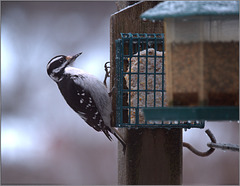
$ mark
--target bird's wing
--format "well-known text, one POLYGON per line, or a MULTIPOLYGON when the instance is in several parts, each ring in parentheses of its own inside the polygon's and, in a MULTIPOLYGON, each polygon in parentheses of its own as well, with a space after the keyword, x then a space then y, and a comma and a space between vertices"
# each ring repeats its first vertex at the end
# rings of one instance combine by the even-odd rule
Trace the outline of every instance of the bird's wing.
POLYGON ((82 80, 78 78, 83 78, 83 77, 75 75, 76 76, 70 77, 71 76, 64 78, 60 83, 59 81, 58 86, 63 96, 70 107, 77 113, 81 116, 86 123, 92 127, 97 131, 103 131, 104 133, 108 138, 110 140, 112 139, 108 131, 109 131, 109 127, 105 125, 104 121, 89 91, 83 88, 82 83, 78 83, 82 80))
POLYGON ((102 131, 111 142, 112 138, 108 132, 112 130, 104 123, 104 120, 95 102, 95 100, 92 96, 89 89, 83 89, 82 86, 81 79, 85 77, 79 76, 80 77, 74 76, 76 77, 72 79, 75 80, 74 87, 75 91, 80 92, 81 92, 79 96, 80 98, 80 105, 81 103, 80 111, 78 111, 79 114, 85 121, 87 123, 96 130, 98 131, 102 131))

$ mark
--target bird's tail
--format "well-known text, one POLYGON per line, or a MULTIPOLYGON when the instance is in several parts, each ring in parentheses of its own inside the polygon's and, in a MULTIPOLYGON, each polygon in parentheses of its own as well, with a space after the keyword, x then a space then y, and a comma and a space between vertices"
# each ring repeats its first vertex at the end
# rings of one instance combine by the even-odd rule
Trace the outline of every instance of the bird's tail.
POLYGON ((125 141, 124 141, 122 136, 121 135, 118 131, 118 130, 112 127, 111 128, 112 131, 111 131, 114 135, 119 141, 122 145, 123 147, 123 151, 125 155, 126 145, 125 141))
POLYGON ((109 130, 102 130, 106 136, 111 142, 112 140, 112 138, 108 131, 109 130))

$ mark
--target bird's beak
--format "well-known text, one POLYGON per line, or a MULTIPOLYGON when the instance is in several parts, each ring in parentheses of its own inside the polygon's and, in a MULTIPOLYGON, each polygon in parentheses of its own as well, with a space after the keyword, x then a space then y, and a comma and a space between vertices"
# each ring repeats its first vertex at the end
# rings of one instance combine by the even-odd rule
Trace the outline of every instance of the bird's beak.
POLYGON ((79 56, 83 53, 81 52, 73 56, 69 56, 65 57, 67 58, 67 61, 68 59, 70 63, 74 62, 78 56, 79 56))

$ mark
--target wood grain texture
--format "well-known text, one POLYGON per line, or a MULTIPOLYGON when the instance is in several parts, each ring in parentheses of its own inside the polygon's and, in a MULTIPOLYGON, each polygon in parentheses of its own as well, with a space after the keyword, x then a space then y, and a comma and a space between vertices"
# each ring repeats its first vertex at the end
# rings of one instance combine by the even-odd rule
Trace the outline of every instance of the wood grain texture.
MULTIPOLYGON (((131 129, 121 128, 119 130, 127 144, 127 149, 125 154, 123 154, 121 144, 119 144, 118 161, 118 184, 122 185, 135 184, 149 185, 154 184, 158 185, 165 184, 182 184, 182 129, 151 129, 147 128, 137 129, 131 129)), ((140 14, 156 5, 160 2, 145 1, 147 2, 142 2, 116 13, 111 16, 110 41, 111 76, 111 81, 110 86, 114 87, 116 64, 115 60, 116 50, 115 40, 120 38, 120 33, 163 33, 164 31, 162 21, 158 22, 144 21, 140 19, 140 14)), ((114 127, 116 111, 116 95, 113 95, 112 105, 113 109, 112 124, 114 127)))

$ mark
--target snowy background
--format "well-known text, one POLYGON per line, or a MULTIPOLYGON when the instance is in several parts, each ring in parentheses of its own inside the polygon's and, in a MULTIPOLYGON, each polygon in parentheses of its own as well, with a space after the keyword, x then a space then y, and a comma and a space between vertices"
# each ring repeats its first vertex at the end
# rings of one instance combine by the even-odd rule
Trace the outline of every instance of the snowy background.
MULTIPOLYGON (((32 2, 1 2, 1 11, 2 15, 1 26, 1 90, 2 95, 1 142, 1 158, 2 162, 1 177, 2 184, 117 184, 117 140, 110 142, 103 133, 98 133, 87 125, 83 121, 65 102, 56 85, 48 76, 46 72, 47 62, 53 57, 60 54, 73 55, 82 51, 83 53, 73 65, 93 74, 103 81, 104 75, 103 64, 110 59, 110 15, 117 11, 115 2, 32 2)), ((212 156, 204 158, 198 157, 184 148, 183 171, 183 184, 238 184, 239 166, 239 154, 235 152, 225 152, 217 150, 212 156)), ((219 142, 233 143, 238 144, 239 136, 239 128, 237 122, 223 123, 207 123, 205 128, 210 128, 219 142)), ((191 129, 184 133, 184 141, 191 143, 200 150, 204 151, 208 149, 206 145, 209 139, 202 129, 191 129)))
POLYGON ((2 115, 2 181, 6 183, 57 183, 68 184, 72 183, 87 184, 112 184, 117 182, 117 143, 115 139, 112 144, 103 133, 99 133, 84 123, 82 119, 66 104, 57 87, 56 83, 49 78, 46 71, 46 65, 51 58, 60 54, 73 55, 82 51, 83 53, 73 65, 83 69, 103 80, 104 73, 103 64, 110 59, 110 15, 116 11, 116 6, 114 2, 2 2, 1 49, 2 115))

